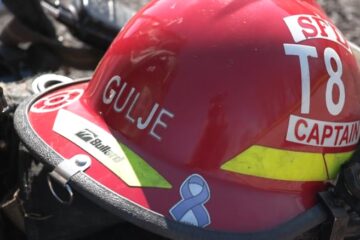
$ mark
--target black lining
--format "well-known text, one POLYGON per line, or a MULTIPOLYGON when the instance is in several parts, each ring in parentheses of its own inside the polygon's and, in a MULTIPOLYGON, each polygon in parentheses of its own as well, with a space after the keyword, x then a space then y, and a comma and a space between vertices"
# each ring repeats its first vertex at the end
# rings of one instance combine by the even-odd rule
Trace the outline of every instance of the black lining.
MULTIPOLYGON (((163 236, 174 239, 198 239, 217 240, 221 239, 236 240, 258 240, 279 239, 283 240, 292 239, 313 228, 325 221, 328 217, 325 209, 319 204, 303 213, 293 219, 270 230, 251 233, 233 233, 209 230, 180 223, 155 213, 138 205, 115 193, 88 176, 81 172, 72 177, 70 184, 73 188, 86 197, 97 204, 115 215, 140 227, 163 236)), ((50 168, 54 168, 58 164, 63 161, 62 157, 49 147, 33 130, 28 121, 28 114, 29 108, 42 94, 28 99, 21 104, 16 111, 14 120, 16 129, 22 141, 28 148, 31 153, 50 168)), ((51 89, 51 91, 66 86, 80 82, 65 84, 51 89)))

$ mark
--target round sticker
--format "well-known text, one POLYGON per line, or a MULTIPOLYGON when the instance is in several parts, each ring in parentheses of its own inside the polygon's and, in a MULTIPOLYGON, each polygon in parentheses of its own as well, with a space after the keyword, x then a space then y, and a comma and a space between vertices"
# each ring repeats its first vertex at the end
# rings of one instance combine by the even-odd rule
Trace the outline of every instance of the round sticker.
POLYGON ((84 91, 83 89, 70 89, 72 90, 68 90, 55 93, 40 99, 31 107, 30 111, 33 112, 40 113, 44 113, 58 110, 66 106, 71 104, 79 99, 82 95, 84 91))

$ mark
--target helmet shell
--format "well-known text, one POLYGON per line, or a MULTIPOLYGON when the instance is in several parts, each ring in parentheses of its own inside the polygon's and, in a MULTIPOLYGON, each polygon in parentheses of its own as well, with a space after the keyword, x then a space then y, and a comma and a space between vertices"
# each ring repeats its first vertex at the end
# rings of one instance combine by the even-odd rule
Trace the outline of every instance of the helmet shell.
POLYGON ((50 90, 32 102, 27 113, 29 124, 35 133, 53 150, 67 160, 78 153, 90 155, 93 161, 86 174, 102 186, 149 212, 161 215, 166 219, 187 223, 213 230, 228 232, 250 232, 273 228, 304 212, 316 204, 316 193, 325 187, 325 181, 335 177, 340 165, 351 155, 359 138, 359 70, 351 49, 341 33, 314 2, 297 0, 288 1, 270 0, 228 1, 212 0, 190 1, 169 0, 151 2, 136 15, 118 35, 99 64, 90 82, 80 82, 50 90))

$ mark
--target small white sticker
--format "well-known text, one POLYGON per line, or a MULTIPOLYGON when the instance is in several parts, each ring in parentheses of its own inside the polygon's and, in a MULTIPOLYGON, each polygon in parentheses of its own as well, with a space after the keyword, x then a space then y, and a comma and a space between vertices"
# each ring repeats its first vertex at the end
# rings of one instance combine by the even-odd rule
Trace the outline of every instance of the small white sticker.
POLYGON ((70 89, 72 90, 67 90, 59 92, 54 93, 40 99, 32 105, 30 110, 31 112, 40 113, 45 113, 55 111, 65 107, 79 100, 82 95, 83 95, 84 91, 83 89, 70 89))
POLYGON ((295 43, 298 43, 310 39, 325 39, 336 43, 344 47, 347 51, 352 52, 349 44, 343 35, 334 24, 324 19, 319 16, 312 15, 308 15, 302 14, 304 15, 295 15, 284 18, 284 20, 290 31, 295 43))

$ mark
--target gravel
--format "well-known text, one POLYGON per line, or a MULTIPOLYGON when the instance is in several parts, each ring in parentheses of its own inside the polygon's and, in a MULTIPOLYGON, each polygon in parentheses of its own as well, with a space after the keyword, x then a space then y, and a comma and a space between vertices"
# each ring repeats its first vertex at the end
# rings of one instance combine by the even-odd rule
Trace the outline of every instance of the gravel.
POLYGON ((342 31, 349 40, 359 45, 360 45, 360 0, 317 0, 325 10, 329 16, 334 22, 337 27, 342 31))

